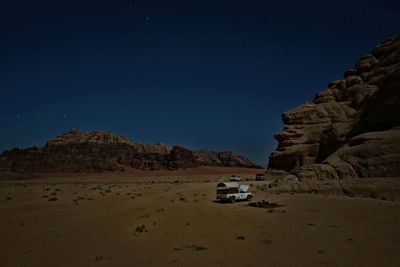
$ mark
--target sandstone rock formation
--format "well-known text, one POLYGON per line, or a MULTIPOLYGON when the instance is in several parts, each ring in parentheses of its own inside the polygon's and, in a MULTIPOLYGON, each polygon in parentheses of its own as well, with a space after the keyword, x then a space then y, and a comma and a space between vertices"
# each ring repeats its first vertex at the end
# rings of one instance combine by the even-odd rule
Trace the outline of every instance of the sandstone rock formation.
POLYGON ((193 154, 197 160, 201 165, 217 166, 232 167, 258 168, 262 168, 261 166, 257 165, 252 162, 247 158, 240 155, 236 155, 232 152, 228 151, 217 152, 213 151, 202 150, 193 151, 193 154))
POLYGON ((344 79, 329 83, 327 90, 317 93, 313 101, 288 111, 281 115, 286 127, 274 136, 279 143, 277 150, 270 155, 269 168, 285 169, 289 171, 302 166, 320 162, 345 143, 347 135, 359 119, 366 101, 383 85, 386 80, 399 76, 400 70, 400 35, 385 41, 356 63, 355 68, 345 72, 344 79))
POLYGON ((168 154, 171 152, 171 148, 160 142, 152 146, 150 146, 146 143, 136 143, 136 142, 132 144, 139 153, 147 153, 164 154, 168 154))
POLYGON ((400 125, 400 36, 396 36, 383 42, 356 63, 353 69, 346 71, 343 79, 329 83, 327 90, 317 93, 313 101, 288 111, 281 115, 285 128, 274 136, 279 143, 277 150, 270 154, 269 169, 278 169, 286 171, 278 177, 273 185, 287 186, 290 184, 309 189, 319 187, 328 181, 347 179, 382 177, 400 177, 399 169, 400 163, 400 131, 396 126, 400 125))
POLYGON ((376 177, 400 177, 400 127, 396 127, 385 131, 374 132, 370 132, 359 135, 348 140, 346 144, 341 147, 320 164, 315 164, 310 167, 304 166, 298 169, 294 172, 300 181, 308 178, 312 179, 313 177, 327 179, 346 179, 376 177))
POLYGON ((92 131, 87 133, 83 133, 82 131, 76 129, 72 129, 68 132, 48 140, 47 143, 48 146, 53 145, 63 145, 72 144, 85 143, 108 144, 129 144, 130 142, 128 138, 124 137, 115 136, 114 134, 110 133, 106 133, 102 131, 92 131))
POLYGON ((146 143, 130 143, 129 139, 100 131, 94 131, 86 133, 72 128, 69 132, 48 140, 44 147, 34 147, 26 149, 15 149, 3 152, 0 156, 0 173, 18 173, 22 174, 37 173, 110 171, 123 170, 128 167, 145 170, 173 170, 190 168, 194 168, 203 165, 240 167, 255 167, 256 165, 246 158, 241 156, 237 156, 230 152, 225 152, 217 153, 220 158, 218 164, 211 162, 201 162, 193 154, 193 152, 180 146, 175 146, 171 148, 160 142, 151 146, 146 143))

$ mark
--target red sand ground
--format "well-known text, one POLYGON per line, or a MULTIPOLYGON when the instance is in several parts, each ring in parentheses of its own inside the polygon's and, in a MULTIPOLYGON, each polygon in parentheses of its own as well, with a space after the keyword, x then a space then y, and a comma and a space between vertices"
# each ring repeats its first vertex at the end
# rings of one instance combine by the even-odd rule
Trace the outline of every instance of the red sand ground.
POLYGON ((202 168, 203 174, 187 175, 195 170, 167 172, 167 176, 139 172, 140 177, 128 172, 91 174, 57 177, 49 175, 38 179, 0 183, 0 266, 307 266, 400 266, 400 202, 338 196, 287 194, 274 194, 264 190, 267 181, 254 181, 255 173, 260 170, 254 170, 218 169, 218 174, 211 174, 217 169, 202 168), (245 201, 232 204, 222 204, 214 202, 217 181, 226 181, 232 173, 240 173, 244 181, 240 184, 249 184, 255 201, 267 200, 284 206, 271 210, 249 207, 245 201), (54 196, 56 201, 47 201, 54 196), (139 231, 144 224, 144 231, 139 231))

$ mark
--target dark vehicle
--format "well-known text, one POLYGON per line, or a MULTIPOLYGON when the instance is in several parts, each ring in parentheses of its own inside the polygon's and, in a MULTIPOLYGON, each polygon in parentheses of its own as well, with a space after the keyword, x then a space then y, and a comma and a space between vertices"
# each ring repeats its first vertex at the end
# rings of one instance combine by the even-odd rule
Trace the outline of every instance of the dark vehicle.
POLYGON ((263 174, 256 174, 256 181, 264 181, 265 179, 265 175, 263 174))

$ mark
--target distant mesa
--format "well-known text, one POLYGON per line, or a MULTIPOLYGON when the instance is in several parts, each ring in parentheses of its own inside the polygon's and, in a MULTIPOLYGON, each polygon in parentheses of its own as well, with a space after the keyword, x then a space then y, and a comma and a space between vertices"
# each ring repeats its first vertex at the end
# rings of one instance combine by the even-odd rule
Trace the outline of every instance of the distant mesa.
POLYGON ((92 131, 87 133, 83 133, 82 131, 76 129, 72 129, 68 132, 48 140, 47 143, 48 146, 53 145, 66 145, 71 144, 88 143, 107 144, 105 145, 116 144, 129 144, 130 142, 128 138, 124 137, 120 137, 110 133, 106 133, 102 131, 92 131))
POLYGON ((122 145, 124 144, 133 146, 138 153, 146 153, 165 154, 169 154, 172 149, 168 147, 164 144, 160 142, 150 147, 147 143, 135 143, 131 144, 129 139, 125 137, 121 136, 117 136, 111 133, 107 133, 99 130, 86 133, 76 129, 72 129, 68 132, 51 139, 47 140, 46 146, 55 146, 76 144, 89 143, 103 145, 122 145))
POLYGON ((44 147, 34 147, 26 149, 18 149, 18 148, 3 152, 0 156, 0 172, 23 173, 46 173, 69 172, 90 172, 113 171, 123 171, 127 168, 132 168, 144 170, 177 170, 198 167, 202 165, 255 168, 262 168, 243 156, 236 155, 231 152, 210 152, 203 150, 200 152, 192 151, 180 146, 175 146, 171 148, 160 142, 154 145, 149 145, 146 143, 130 143, 128 138, 101 131, 93 131, 85 133, 77 129, 73 129, 68 132, 48 140, 44 147), (217 157, 207 156, 217 154, 217 157), (198 157, 200 153, 203 157, 198 157))
POLYGON ((314 100, 281 114, 285 126, 283 130, 275 134, 275 138, 279 143, 277 149, 269 156, 269 173, 277 178, 273 184, 283 189, 302 191, 316 191, 330 190, 343 191, 343 184, 347 181, 359 183, 362 178, 393 177, 400 177, 400 83, 400 82, 400 35, 386 40, 380 44, 367 55, 358 60, 354 67, 344 73, 343 79, 330 82, 327 89, 316 94, 314 100))
POLYGON ((262 167, 252 162, 247 158, 243 156, 239 155, 235 155, 232 151, 225 151, 219 152, 203 150, 197 150, 192 152, 198 162, 202 165, 215 166, 235 167, 258 168, 262 168, 262 167))

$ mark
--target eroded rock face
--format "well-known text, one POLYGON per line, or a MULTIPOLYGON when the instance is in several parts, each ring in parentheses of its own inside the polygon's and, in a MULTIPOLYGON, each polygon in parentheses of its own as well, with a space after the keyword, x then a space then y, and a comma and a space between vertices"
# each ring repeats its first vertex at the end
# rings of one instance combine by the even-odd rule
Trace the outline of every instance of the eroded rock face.
POLYGON ((385 199, 400 199, 400 35, 386 40, 357 62, 354 68, 345 72, 344 79, 329 83, 327 90, 317 93, 313 102, 305 104, 281 115, 285 125, 285 129, 274 136, 279 142, 277 150, 270 155, 270 161, 267 175, 272 181, 269 186, 271 191, 290 192, 313 192, 345 194, 350 196, 357 195, 385 199), (277 172, 274 168, 282 170, 277 172))
POLYGON ((282 114, 282 119, 285 125, 284 129, 275 135, 275 139, 279 142, 277 150, 272 153, 269 158, 269 168, 281 169, 291 171, 303 166, 309 166, 323 161, 347 141, 347 136, 361 116, 365 104, 372 95, 379 90, 386 80, 400 74, 400 36, 396 36, 385 41, 372 50, 370 54, 363 57, 355 64, 354 68, 345 72, 343 79, 329 83, 328 88, 324 91, 317 93, 313 101, 288 111, 282 114))
POLYGON ((124 170, 124 166, 145 170, 162 170, 160 169, 173 170, 198 167, 199 165, 191 151, 182 147, 176 146, 172 149, 161 143, 151 146, 147 144, 130 144, 127 138, 121 137, 98 131, 85 134, 77 130, 71 130, 71 131, 56 138, 49 140, 45 146, 39 148, 35 147, 26 149, 15 149, 3 152, 0 156, 0 172, 29 173, 76 172, 91 172, 124 170))
POLYGON ((47 140, 47 145, 61 145, 74 144, 85 143, 108 144, 129 144, 130 142, 128 138, 114 135, 114 134, 101 131, 92 131, 87 133, 83 133, 82 131, 76 129, 72 129, 68 132, 51 139, 47 140))
MULTIPOLYGON (((180 146, 175 146, 171 148, 160 142, 151 146, 146 143, 135 143, 131 144, 127 138, 118 136, 100 131, 95 131, 84 133, 78 130, 73 129, 66 133, 49 140, 44 147, 34 147, 26 149, 15 149, 3 152, 0 156, 0 179, 3 173, 35 173, 80 172, 123 171, 127 167, 145 170, 176 170, 197 167, 203 165, 241 167, 252 167, 256 165, 246 158, 229 152, 211 152, 217 155, 218 161, 209 160, 202 162, 195 157, 192 151, 180 146)), ((204 151, 205 156, 210 152, 204 151)))
POLYGON ((344 145, 322 162, 323 165, 332 167, 338 178, 342 179, 355 178, 382 177, 400 177, 400 127, 396 127, 385 131, 365 133, 352 138, 344 145))
POLYGON ((136 142, 132 144, 139 153, 147 153, 164 154, 168 154, 170 153, 172 149, 164 144, 160 142, 152 146, 151 146, 146 143, 136 143, 136 142))
POLYGON ((187 149, 180 146, 174 146, 172 149, 168 148, 170 152, 166 153, 152 153, 148 152, 144 153, 135 153, 131 154, 125 159, 120 158, 119 163, 123 165, 127 165, 133 168, 145 170, 158 170, 162 169, 169 170, 177 170, 181 169, 194 168, 199 166, 199 164, 196 160, 191 151, 187 149))
POLYGON ((257 168, 263 168, 256 164, 255 164, 245 157, 240 155, 236 155, 232 152, 228 151, 217 152, 213 151, 202 150, 193 151, 193 154, 201 165, 217 166, 230 167, 234 167, 257 168))
POLYGON ((267 176, 271 178, 272 182, 270 186, 271 190, 291 192, 332 193, 338 194, 357 195, 387 199, 400 199, 400 188, 399 184, 400 170, 400 127, 396 127, 385 131, 373 132, 365 133, 349 139, 347 143, 332 154, 325 160, 321 163, 301 167, 294 170, 291 173, 282 171, 276 175, 276 171, 272 169, 268 170, 267 176))

